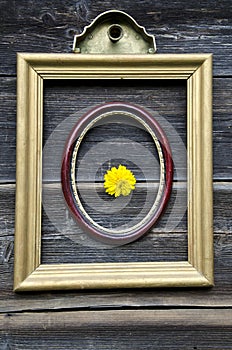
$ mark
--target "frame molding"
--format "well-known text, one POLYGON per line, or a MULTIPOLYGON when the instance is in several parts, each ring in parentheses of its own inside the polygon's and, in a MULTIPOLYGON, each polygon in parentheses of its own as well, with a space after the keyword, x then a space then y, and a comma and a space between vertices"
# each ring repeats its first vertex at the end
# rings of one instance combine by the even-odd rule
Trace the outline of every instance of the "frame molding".
POLYGON ((173 287, 180 287, 213 286, 213 249, 212 184, 212 54, 130 55, 86 55, 64 54, 19 54, 17 59, 17 155, 16 196, 15 253, 14 278, 14 291, 51 290, 95 288, 173 287), (42 175, 42 136, 43 114, 43 80, 48 79, 185 79, 187 84, 187 126, 188 170, 188 261, 170 262, 79 264, 41 264, 41 209, 42 175))

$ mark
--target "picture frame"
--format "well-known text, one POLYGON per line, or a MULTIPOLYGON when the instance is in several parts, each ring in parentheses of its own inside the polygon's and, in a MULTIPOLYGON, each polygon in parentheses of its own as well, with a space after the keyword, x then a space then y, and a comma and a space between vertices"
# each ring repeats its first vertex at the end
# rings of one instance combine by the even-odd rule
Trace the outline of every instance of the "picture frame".
POLYGON ((156 287, 206 287, 213 286, 213 250, 212 185, 212 54, 206 54, 104 55, 96 55, 19 53, 17 59, 17 144, 16 203, 15 242, 14 292, 78 289, 131 288, 156 287), (53 264, 41 264, 41 236, 42 156, 43 105, 43 82, 48 79, 148 79, 185 80, 187 87, 187 130, 188 184, 188 261, 111 263, 53 264))

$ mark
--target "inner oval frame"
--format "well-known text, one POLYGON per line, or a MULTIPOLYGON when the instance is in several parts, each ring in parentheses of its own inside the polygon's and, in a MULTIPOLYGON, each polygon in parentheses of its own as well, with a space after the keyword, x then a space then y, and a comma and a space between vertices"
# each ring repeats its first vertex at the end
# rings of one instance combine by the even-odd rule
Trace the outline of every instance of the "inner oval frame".
POLYGON ((140 107, 129 103, 117 102, 112 102, 101 105, 94 108, 81 117, 74 127, 67 141, 63 157, 61 172, 61 181, 64 197, 69 209, 76 220, 83 230, 87 232, 93 238, 108 244, 117 245, 121 245, 129 243, 137 239, 142 236, 154 225, 161 215, 170 197, 172 187, 173 171, 173 164, 170 147, 166 135, 159 124, 152 115, 140 107), (124 230, 122 232, 107 229, 98 224, 88 215, 83 207, 76 188, 75 169, 76 159, 80 145, 88 131, 99 121, 117 113, 135 119, 138 123, 142 125, 145 129, 152 137, 156 146, 159 155, 160 171, 160 180, 159 189, 152 207, 147 215, 138 223, 132 227, 124 230))

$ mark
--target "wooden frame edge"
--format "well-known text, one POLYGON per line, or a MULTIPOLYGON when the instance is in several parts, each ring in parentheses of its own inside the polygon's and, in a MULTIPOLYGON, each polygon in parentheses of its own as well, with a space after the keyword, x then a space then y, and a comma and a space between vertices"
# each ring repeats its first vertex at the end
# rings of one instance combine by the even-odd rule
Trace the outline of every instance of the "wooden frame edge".
POLYGON ((210 285, 213 285, 213 200, 212 195, 213 191, 212 184, 213 181, 212 176, 212 55, 209 55, 188 80, 188 106, 189 110, 188 115, 188 184, 188 231, 189 239, 188 250, 189 262, 201 273, 209 280, 210 285))
POLYGON ((16 162, 17 166, 16 175, 16 202, 15 243, 14 286, 20 284, 40 263, 41 227, 41 196, 42 160, 42 119, 43 87, 41 78, 21 55, 18 55, 17 62, 17 141, 16 162), (31 211, 31 215, 29 215, 29 207, 31 211))
POLYGON ((49 290, 84 289, 96 289, 131 288, 154 287, 191 287, 202 286, 206 287, 210 286, 209 281, 190 264, 185 262, 149 263, 131 263, 123 264, 117 263, 111 264, 107 263, 97 264, 61 264, 41 265, 36 269, 19 285, 15 289, 15 291, 28 291, 32 290, 39 291, 49 290))
POLYGON ((213 247, 212 224, 212 117, 212 56, 207 54, 167 55, 147 55, 135 56, 129 55, 113 56, 109 55, 101 56, 66 54, 18 54, 17 152, 16 224, 15 245, 14 291, 65 289, 100 288, 167 287, 213 286, 213 247), (141 266, 125 263, 118 274, 119 264, 102 264, 100 268, 95 264, 84 264, 65 265, 60 264, 52 265, 40 265, 41 237, 41 209, 42 129, 43 79, 70 79, 84 78, 103 78, 183 79, 187 81, 188 156, 190 165, 188 170, 189 222, 188 234, 189 240, 188 246, 189 262, 137 263, 141 266), (196 223, 195 217, 200 217, 200 221, 196 223), (108 275, 104 272, 107 266, 109 271, 108 275), (199 126, 200 120, 203 124, 200 131, 199 126), (159 277, 165 272, 166 278, 159 277), (203 158, 203 148, 207 156, 203 158), (203 192, 204 202, 200 199, 203 192), (199 134, 201 143, 197 142, 199 134), (29 215, 28 206, 31 211, 29 215), (87 278, 82 278, 86 274, 87 278), (145 278, 146 273, 149 277, 145 278), (131 267, 132 271, 128 272, 131 267))

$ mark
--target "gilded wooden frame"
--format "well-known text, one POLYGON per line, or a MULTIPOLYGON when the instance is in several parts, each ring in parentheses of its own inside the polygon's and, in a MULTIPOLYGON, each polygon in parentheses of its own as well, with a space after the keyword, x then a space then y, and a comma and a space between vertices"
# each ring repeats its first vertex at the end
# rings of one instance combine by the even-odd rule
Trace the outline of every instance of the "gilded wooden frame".
POLYGON ((14 283, 14 291, 51 290, 95 288, 177 287, 213 286, 213 243, 212 220, 212 58, 211 54, 155 55, 88 55, 66 54, 18 54, 17 109, 17 170, 15 248, 14 283), (42 151, 43 100, 43 80, 48 79, 120 79, 185 79, 187 84, 187 143, 188 165, 188 261, 171 262, 72 264, 41 264, 41 219, 42 151))

